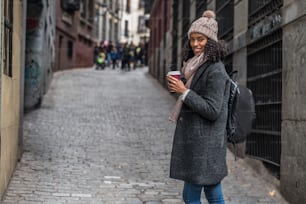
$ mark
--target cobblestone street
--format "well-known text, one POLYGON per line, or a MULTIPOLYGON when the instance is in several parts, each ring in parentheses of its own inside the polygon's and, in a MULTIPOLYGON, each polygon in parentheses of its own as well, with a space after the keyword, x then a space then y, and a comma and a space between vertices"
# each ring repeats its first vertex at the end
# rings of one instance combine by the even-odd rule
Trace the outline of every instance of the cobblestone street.
MULTIPOLYGON (((24 118, 24 151, 21 160, 18 164, 7 191, 1 204, 181 204, 182 182, 169 178, 169 167, 172 138, 175 126, 168 121, 168 115, 175 102, 175 98, 154 79, 149 75, 147 67, 129 71, 113 70, 109 68, 99 71, 91 69, 77 69, 54 73, 54 77, 48 92, 44 97, 41 108, 26 114, 24 118)), ((280 195, 277 189, 265 181, 241 159, 235 161, 232 153, 228 151, 228 159, 229 174, 222 183, 226 204, 283 204, 287 203, 280 195)))

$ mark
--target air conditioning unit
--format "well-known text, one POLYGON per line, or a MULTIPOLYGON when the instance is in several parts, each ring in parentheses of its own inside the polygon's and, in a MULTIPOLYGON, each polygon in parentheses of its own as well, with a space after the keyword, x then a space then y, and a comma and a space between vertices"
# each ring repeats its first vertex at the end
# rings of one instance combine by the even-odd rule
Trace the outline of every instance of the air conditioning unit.
POLYGON ((61 0, 61 3, 62 9, 68 12, 72 12, 76 11, 80 9, 80 0, 61 0))

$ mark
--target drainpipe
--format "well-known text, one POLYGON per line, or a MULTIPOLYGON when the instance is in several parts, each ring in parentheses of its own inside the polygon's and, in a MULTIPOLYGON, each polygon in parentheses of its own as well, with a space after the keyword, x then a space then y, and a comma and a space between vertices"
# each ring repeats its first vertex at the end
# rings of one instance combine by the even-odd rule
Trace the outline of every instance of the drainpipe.
POLYGON ((23 149, 23 126, 24 106, 24 89, 25 83, 24 85, 25 69, 25 56, 26 36, 26 29, 27 9, 27 0, 23 0, 22 3, 23 7, 22 26, 22 38, 21 53, 20 81, 20 109, 19 107, 20 113, 19 130, 18 149, 18 160, 20 161, 22 155, 23 149))

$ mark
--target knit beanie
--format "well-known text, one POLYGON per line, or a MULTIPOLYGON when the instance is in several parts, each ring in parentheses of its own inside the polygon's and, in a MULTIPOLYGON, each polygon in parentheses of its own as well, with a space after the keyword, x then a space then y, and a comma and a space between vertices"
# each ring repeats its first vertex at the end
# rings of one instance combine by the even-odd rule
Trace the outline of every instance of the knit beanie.
POLYGON ((217 36, 218 32, 218 25, 216 20, 215 19, 215 14, 214 12, 210 10, 206 10, 202 15, 203 16, 199 18, 191 24, 191 25, 188 32, 188 39, 190 39, 190 34, 194 32, 203 34, 207 37, 217 42, 218 40, 217 36))

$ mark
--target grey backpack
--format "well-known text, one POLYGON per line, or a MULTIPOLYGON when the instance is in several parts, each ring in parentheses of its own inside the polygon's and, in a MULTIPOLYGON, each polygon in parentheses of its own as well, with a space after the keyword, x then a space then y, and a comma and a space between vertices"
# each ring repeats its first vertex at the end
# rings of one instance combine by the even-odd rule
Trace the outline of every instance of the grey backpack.
POLYGON ((230 84, 229 82, 230 90, 230 94, 228 104, 228 108, 227 131, 227 141, 234 145, 235 151, 235 159, 236 157, 236 144, 244 142, 250 133, 256 117, 255 106, 254 98, 251 90, 244 86, 240 85, 236 82, 233 75, 239 73, 236 71, 234 71, 229 74, 230 78, 230 84))

